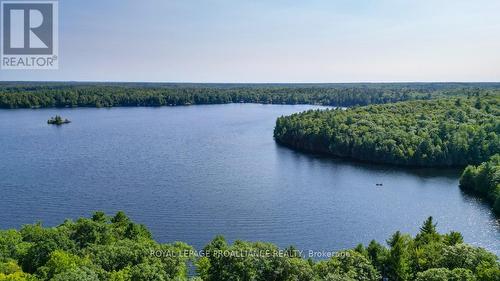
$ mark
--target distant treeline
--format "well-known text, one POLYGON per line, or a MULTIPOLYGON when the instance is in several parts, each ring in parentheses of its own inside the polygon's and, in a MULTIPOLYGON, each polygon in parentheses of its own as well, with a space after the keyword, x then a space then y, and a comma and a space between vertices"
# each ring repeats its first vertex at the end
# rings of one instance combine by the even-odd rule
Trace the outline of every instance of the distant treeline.
POLYGON ((389 104, 350 108, 346 110, 339 109, 325 110, 314 110, 279 118, 273 134, 278 142, 291 147, 312 152, 324 153, 336 156, 371 162, 413 166, 465 166, 469 164, 479 164, 500 151, 500 94, 478 95, 473 96, 437 99, 429 101, 413 101, 389 104))
POLYGON ((439 234, 431 217, 426 220, 415 237, 397 232, 387 240, 387 246, 372 240, 368 246, 359 245, 354 249, 337 252, 320 261, 312 260, 293 247, 281 249, 270 243, 237 241, 230 245, 222 236, 217 237, 198 252, 185 243, 160 244, 153 240, 150 232, 142 225, 134 223, 122 211, 111 217, 97 211, 91 218, 81 218, 75 221, 68 220, 56 227, 46 228, 39 224, 25 225, 19 230, 0 230, 0 281, 96 281, 100 280, 119 281, 165 281, 169 280, 214 281, 358 281, 377 281, 381 280, 402 281, 416 280, 421 281, 500 281, 500 266, 497 256, 484 249, 465 244, 462 235, 457 232, 439 234), (189 266, 194 265, 193 277, 188 275, 189 266))
POLYGON ((464 171, 460 179, 460 187, 464 190, 471 193, 480 195, 493 205, 493 209, 496 214, 500 216, 500 154, 496 154, 487 161, 478 166, 469 165, 464 171))
POLYGON ((183 84, 127 83, 102 83, 8 82, 0 82, 0 108, 74 107, 152 106, 203 104, 248 103, 283 104, 317 104, 344 107, 395 102, 419 99, 429 99, 437 97, 473 95, 479 93, 491 93, 500 89, 500 83, 433 83, 353 84, 183 84))

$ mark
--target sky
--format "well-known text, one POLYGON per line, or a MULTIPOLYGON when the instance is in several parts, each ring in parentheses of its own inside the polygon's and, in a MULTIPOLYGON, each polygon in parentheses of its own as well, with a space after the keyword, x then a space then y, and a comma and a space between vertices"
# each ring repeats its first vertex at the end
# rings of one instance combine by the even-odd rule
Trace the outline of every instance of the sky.
POLYGON ((417 82, 448 81, 500 82, 500 1, 496 0, 311 0, 307 1, 283 0, 149 0, 140 1, 120 0, 89 0, 81 1, 59 0, 59 70, 0 70, 0 80, 71 81, 109 81, 246 83, 361 82, 417 82))

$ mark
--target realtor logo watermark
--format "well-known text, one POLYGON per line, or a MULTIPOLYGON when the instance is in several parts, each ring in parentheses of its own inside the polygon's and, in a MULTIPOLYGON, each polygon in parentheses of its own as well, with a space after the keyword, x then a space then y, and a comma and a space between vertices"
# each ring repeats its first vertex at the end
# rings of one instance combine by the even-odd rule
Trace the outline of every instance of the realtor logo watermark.
POLYGON ((1 1, 1 69, 58 69, 58 1, 1 1))

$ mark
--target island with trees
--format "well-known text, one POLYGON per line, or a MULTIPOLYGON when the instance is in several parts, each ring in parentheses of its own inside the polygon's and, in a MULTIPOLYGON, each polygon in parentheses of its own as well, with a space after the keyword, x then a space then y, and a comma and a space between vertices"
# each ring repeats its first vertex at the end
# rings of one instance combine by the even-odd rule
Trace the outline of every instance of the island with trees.
POLYGON ((208 281, 237 280, 287 281, 291 280, 312 281, 327 280, 350 281, 354 280, 377 281, 387 278, 397 281, 415 280, 419 281, 448 280, 479 281, 500 281, 500 264, 497 256, 481 248, 465 244, 462 235, 456 231, 440 235, 431 216, 426 220, 416 237, 396 232, 383 244, 373 241, 366 246, 360 244, 353 249, 336 252, 328 258, 320 260, 311 259, 294 247, 281 249, 271 243, 236 241, 231 245, 221 236, 215 238, 201 250, 197 251, 192 247, 182 242, 163 244, 154 241, 151 234, 145 226, 135 223, 122 212, 110 217, 101 212, 95 212, 91 218, 80 218, 75 221, 68 220, 56 227, 43 227, 40 223, 24 226, 19 230, 0 230, 0 280, 33 281, 40 280, 89 281, 100 280, 121 281, 204 280, 208 281))
POLYGON ((51 117, 47 122, 49 124, 53 125, 57 125, 59 126, 65 124, 71 123, 71 121, 67 119, 60 117, 62 116, 56 115, 55 117, 51 117))

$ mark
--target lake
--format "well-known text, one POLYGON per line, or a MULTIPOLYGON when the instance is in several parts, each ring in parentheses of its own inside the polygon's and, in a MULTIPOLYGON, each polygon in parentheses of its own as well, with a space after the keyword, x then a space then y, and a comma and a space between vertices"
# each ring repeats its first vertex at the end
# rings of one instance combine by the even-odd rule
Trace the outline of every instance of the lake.
POLYGON ((463 194, 458 187, 459 170, 414 169, 364 164, 300 153, 278 145, 273 141, 273 130, 276 117, 317 107, 305 105, 229 104, 149 108, 139 107, 106 109, 86 108, 70 109, 0 110, 0 228, 18 228, 24 224, 42 221, 44 225, 55 226, 65 219, 91 215, 94 210, 102 210, 110 214, 122 209, 135 221, 146 225, 159 242, 183 241, 200 249, 219 233, 231 241, 236 239, 273 242, 281 247, 293 245, 302 250, 331 251, 354 247, 359 243, 368 243, 372 238, 382 242, 397 230, 415 234, 426 217, 434 215, 440 232, 460 231, 468 242, 500 254, 500 226, 487 205, 479 199, 463 194), (70 119, 73 123, 59 127, 47 125, 46 120, 57 114, 70 119))

